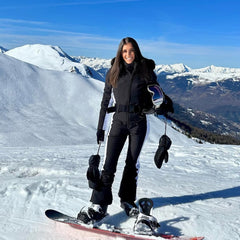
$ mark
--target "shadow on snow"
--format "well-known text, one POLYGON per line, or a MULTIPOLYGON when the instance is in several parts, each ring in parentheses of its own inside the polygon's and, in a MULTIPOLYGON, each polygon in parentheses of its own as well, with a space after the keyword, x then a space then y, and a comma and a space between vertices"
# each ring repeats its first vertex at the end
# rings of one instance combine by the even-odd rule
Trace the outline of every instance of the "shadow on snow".
POLYGON ((199 194, 191 195, 178 196, 170 197, 164 197, 152 198, 154 205, 155 208, 169 205, 173 205, 184 204, 193 202, 197 201, 201 201, 210 199, 221 198, 227 198, 240 197, 240 186, 236 187, 226 189, 199 194))
MULTIPOLYGON (((152 199, 154 203, 154 208, 165 207, 163 206, 191 203, 197 201, 202 201, 210 199, 223 198, 227 198, 240 197, 240 186, 236 187, 234 187, 227 189, 209 192, 200 194, 190 195, 179 196, 167 197, 162 197, 152 198, 152 199)), ((183 235, 182 234, 182 230, 174 226, 176 223, 189 220, 189 219, 190 218, 181 216, 181 217, 176 218, 163 221, 160 222, 161 228, 160 227, 160 232, 167 234, 171 234, 179 236, 183 235)), ((127 221, 128 217, 122 212, 120 212, 111 216, 110 215, 110 219, 114 220, 114 225, 116 226, 120 226, 120 224, 126 221, 127 221)))

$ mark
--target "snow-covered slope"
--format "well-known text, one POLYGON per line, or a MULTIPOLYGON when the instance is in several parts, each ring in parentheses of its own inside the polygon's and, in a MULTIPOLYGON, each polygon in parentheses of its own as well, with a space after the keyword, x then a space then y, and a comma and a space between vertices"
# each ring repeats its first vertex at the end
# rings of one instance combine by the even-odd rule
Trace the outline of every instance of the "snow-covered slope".
POLYGON ((55 71, 45 70, 21 61, 3 54, 0 54, 0 73, 1 77, 0 100, 1 115, 0 122, 0 145, 6 146, 41 145, 71 144, 91 142, 95 137, 95 130, 101 96, 103 87, 102 83, 90 78, 84 78, 81 74, 77 74, 55 71))
MULTIPOLYGON (((1 85, 0 92, 1 111, 0 126, 0 145, 5 146, 22 146, 53 145, 91 143, 96 141, 95 135, 100 105, 104 83, 91 78, 76 74, 42 69, 32 65, 3 54, 0 54, 0 81, 1 85)), ((150 121, 152 134, 149 134, 149 140, 156 142, 163 131, 164 125, 161 121, 154 117, 150 117, 150 121), (159 132, 159 125, 161 129, 159 132)))
MULTIPOLYGON (((157 144, 148 144, 144 146, 140 159, 141 167, 139 176, 137 198, 148 197, 153 199, 155 208, 152 214, 157 218, 161 225, 160 231, 164 233, 193 236, 205 236, 205 240, 240 240, 240 223, 239 210, 240 206, 239 153, 239 146, 225 146, 205 144, 201 145, 188 142, 184 144, 174 140, 169 152, 169 162, 163 165, 161 170, 156 168, 153 161, 154 154, 157 148, 157 144)), ((55 223, 46 218, 43 212, 47 209, 56 209, 75 217, 83 206, 89 206, 91 191, 88 187, 86 176, 89 157, 98 150, 96 144, 81 144, 74 146, 55 146, 27 148, 0 148, 0 199, 1 203, 0 210, 0 240, 87 240, 91 239, 106 240, 113 240, 109 237, 92 236, 60 223, 55 223)), ((120 158, 118 167, 113 186, 113 203, 108 209, 110 216, 103 227, 108 227, 112 224, 121 227, 132 228, 135 219, 128 219, 121 209, 118 196, 118 191, 125 160, 126 150, 124 150, 120 158)), ((100 151, 103 160, 103 147, 100 151)))
POLYGON ((4 53, 7 55, 11 56, 15 58, 35 65, 41 68, 52 70, 62 71, 75 72, 81 73, 84 76, 88 76, 87 70, 86 66, 76 61, 63 51, 60 47, 56 46, 37 44, 35 44, 31 45, 26 45, 12 49, 4 53))
MULTIPOLYGON (((95 132, 102 93, 104 84, 87 76, 60 71, 46 70, 0 53, 0 183, 0 240, 69 240, 102 239, 98 236, 82 235, 79 231, 63 224, 57 224, 47 219, 44 215, 44 211, 49 208, 57 209, 71 215, 75 216, 83 206, 88 206, 91 191, 88 187, 86 176, 89 156, 97 152, 95 132)), ((140 157, 141 168, 138 183, 137 198, 148 197, 153 199, 155 207, 153 214, 159 221, 161 225, 160 232, 182 235, 205 236, 206 240, 216 239, 221 240, 240 240, 240 218, 238 213, 240 208, 239 167, 239 147, 204 144, 198 144, 168 126, 167 133, 173 143, 169 151, 169 162, 160 170, 155 167, 153 160, 158 144, 158 139, 164 132, 164 123, 151 115, 150 119, 150 131, 140 157)), ((112 224, 128 228, 134 223, 134 219, 128 219, 119 207, 118 190, 125 161, 126 151, 126 146, 120 158, 113 188, 114 201, 108 210, 111 216, 106 223, 106 227, 112 224)), ((103 145, 100 151, 102 159, 104 154, 103 145)))

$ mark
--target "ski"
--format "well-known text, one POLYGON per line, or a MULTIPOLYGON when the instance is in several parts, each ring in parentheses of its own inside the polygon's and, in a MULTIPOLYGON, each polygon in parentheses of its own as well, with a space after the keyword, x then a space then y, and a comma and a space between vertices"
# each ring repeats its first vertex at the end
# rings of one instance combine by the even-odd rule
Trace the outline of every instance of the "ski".
MULTIPOLYGON (((153 236, 139 235, 135 235, 131 233, 124 232, 124 229, 119 228, 114 226, 112 226, 107 229, 101 229, 99 225, 97 224, 90 225, 84 224, 81 221, 74 217, 72 217, 58 211, 51 209, 49 209, 45 211, 45 215, 50 219, 61 223, 67 224, 72 227, 79 230, 85 231, 85 232, 98 234, 100 240, 102 235, 102 239, 106 239, 103 237, 110 237, 114 239, 129 240, 149 240, 153 239, 153 236)), ((162 239, 183 240, 201 240, 204 238, 202 237, 186 237, 163 234, 159 233, 154 235, 157 239, 164 238, 162 239)))

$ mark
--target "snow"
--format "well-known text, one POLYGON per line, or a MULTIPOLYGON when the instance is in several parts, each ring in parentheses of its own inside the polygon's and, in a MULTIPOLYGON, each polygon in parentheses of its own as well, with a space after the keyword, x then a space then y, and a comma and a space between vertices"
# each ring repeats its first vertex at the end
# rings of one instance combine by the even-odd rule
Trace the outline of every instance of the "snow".
POLYGON ((183 64, 179 63, 180 64, 172 64, 168 65, 160 64, 162 65, 157 65, 155 69, 157 74, 168 74, 183 73, 191 71, 191 70, 192 69, 187 66, 183 64))
POLYGON ((172 64, 170 65, 157 65, 155 69, 157 74, 160 75, 166 75, 167 73, 167 79, 172 79, 178 77, 188 77, 188 79, 192 81, 193 84, 199 84, 203 85, 211 83, 225 80, 229 79, 233 79, 233 81, 239 81, 240 77, 240 69, 238 68, 234 68, 218 67, 213 65, 203 68, 196 69, 192 69, 189 67, 183 64, 172 64))
POLYGON ((0 71, 1 77, 0 100, 1 104, 0 135, 0 145, 9 146, 30 146, 46 145, 87 143, 95 140, 95 132, 96 120, 99 109, 99 100, 102 94, 103 83, 89 77, 87 78, 79 74, 56 71, 45 70, 2 54, 0 57, 0 71))
POLYGON ((95 69, 95 70, 108 69, 110 68, 111 64, 111 59, 107 59, 93 58, 87 57, 81 56, 83 57, 76 57, 76 59, 77 59, 82 63, 95 69))
MULTIPOLYGON (((45 217, 44 211, 49 208, 56 209, 75 217, 83 206, 88 206, 91 191, 88 187, 86 176, 89 157, 97 151, 96 137, 95 136, 101 98, 104 83, 85 75, 59 71, 59 66, 54 70, 48 70, 44 67, 29 64, 32 59, 27 59, 23 62, 5 54, 0 54, 0 106, 1 110, 0 125, 0 199, 1 203, 0 212, 0 240, 51 240, 100 239, 96 236, 82 236, 79 231, 63 224, 53 222, 45 217)), ((240 239, 240 213, 239 146, 232 145, 199 144, 176 131, 168 123, 167 134, 173 142, 169 152, 169 162, 164 164, 160 170, 155 167, 153 159, 158 143, 158 139, 164 132, 164 121, 149 115, 150 131, 140 157, 141 168, 139 175, 137 198, 148 197, 153 199, 155 207, 153 213, 160 223, 162 232, 179 235, 198 236, 205 236, 205 240, 236 240, 240 239)), ((113 187, 114 200, 108 211, 111 216, 105 222, 128 228, 135 221, 126 217, 119 205, 118 190, 124 165, 127 145, 121 155, 113 187)), ((51 66, 60 64, 59 57, 49 56, 51 66)), ((101 159, 103 159, 105 144, 100 149, 101 159)), ((23 56, 31 56, 31 46, 23 56)), ((45 61, 38 57, 40 63, 45 61)))
POLYGON ((83 76, 87 77, 87 73, 85 65, 82 64, 78 62, 75 62, 73 58, 72 58, 63 51, 60 47, 56 46, 37 44, 33 44, 31 45, 26 45, 19 47, 13 49, 6 52, 5 53, 5 54, 28 63, 30 63, 37 66, 45 69, 63 71, 73 72, 76 68, 83 76))
POLYGON ((174 70, 171 71, 172 75, 168 75, 167 78, 171 79, 180 76, 187 77, 191 80, 193 84, 199 84, 203 85, 211 83, 225 80, 229 79, 233 79, 233 81, 239 81, 240 77, 240 69, 238 68, 231 68, 217 67, 212 65, 207 67, 198 69, 188 69, 188 71, 184 71, 174 70))
MULTIPOLYGON (((30 45, 26 45, 3 52, 8 55, 23 61, 33 64, 42 68, 53 70, 63 71, 67 71, 71 72, 75 71, 81 74, 86 77, 88 75, 88 71, 87 66, 96 71, 92 71, 92 76, 97 79, 102 80, 107 70, 110 66, 111 59, 90 58, 86 57, 71 57, 63 51, 60 47, 56 46, 37 44, 30 45)), ((188 79, 192 81, 193 84, 200 84, 202 85, 225 80, 228 79, 233 79, 233 81, 239 81, 240 77, 240 68, 234 68, 220 67, 212 65, 202 68, 197 69, 193 69, 182 63, 175 64, 162 64, 156 65, 155 69, 156 75, 164 75, 168 74, 167 78, 171 79, 179 76, 188 77, 188 79)))

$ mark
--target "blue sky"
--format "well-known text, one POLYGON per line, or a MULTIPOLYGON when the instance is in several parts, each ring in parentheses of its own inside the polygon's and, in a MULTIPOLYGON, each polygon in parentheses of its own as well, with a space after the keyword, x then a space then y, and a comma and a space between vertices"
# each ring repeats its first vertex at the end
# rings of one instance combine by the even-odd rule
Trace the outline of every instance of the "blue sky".
POLYGON ((111 58, 115 56, 120 40, 127 36, 135 38, 139 44, 142 54, 146 57, 154 59, 157 64, 166 64, 183 63, 194 69, 211 65, 227 67, 235 67, 240 68, 240 0, 234 0, 118 0, 30 0, 8 0, 1 3, 0 8, 0 46, 9 49, 27 44, 37 43, 60 46, 67 54, 74 56, 84 56, 106 58, 111 58))

